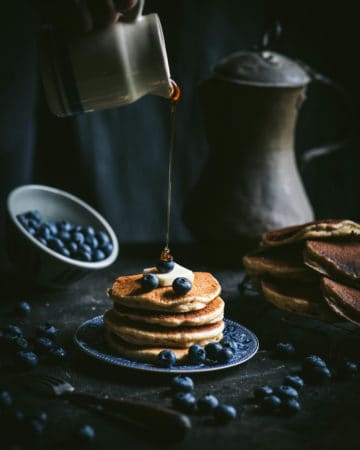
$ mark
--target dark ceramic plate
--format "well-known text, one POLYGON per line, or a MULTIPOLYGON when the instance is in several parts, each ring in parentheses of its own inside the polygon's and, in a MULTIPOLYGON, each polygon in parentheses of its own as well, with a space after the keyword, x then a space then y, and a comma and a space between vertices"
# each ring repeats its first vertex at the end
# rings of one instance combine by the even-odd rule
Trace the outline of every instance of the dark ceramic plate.
POLYGON ((206 372, 220 370, 243 364, 255 355, 259 346, 258 339, 251 331, 239 324, 225 318, 225 325, 224 336, 229 337, 238 343, 237 350, 233 357, 228 363, 222 364, 218 363, 195 365, 177 365, 171 368, 164 368, 158 367, 152 364, 133 361, 113 354, 108 348, 104 338, 103 316, 97 316, 83 323, 77 330, 74 337, 75 342, 82 351, 97 359, 116 366, 133 369, 151 372, 170 373, 183 373, 206 372))

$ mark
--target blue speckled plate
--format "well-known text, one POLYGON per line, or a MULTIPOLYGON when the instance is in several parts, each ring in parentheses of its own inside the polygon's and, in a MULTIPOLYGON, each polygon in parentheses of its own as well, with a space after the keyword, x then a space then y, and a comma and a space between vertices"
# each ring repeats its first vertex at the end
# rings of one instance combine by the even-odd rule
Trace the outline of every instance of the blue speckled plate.
POLYGON ((151 372, 168 373, 183 373, 206 372, 220 370, 232 367, 246 362, 256 354, 259 346, 258 339, 251 331, 239 324, 225 318, 225 325, 224 336, 229 337, 238 343, 237 350, 234 356, 228 363, 222 364, 217 363, 196 365, 177 365, 171 368, 163 368, 147 363, 133 361, 119 356, 111 352, 106 343, 104 337, 103 316, 97 316, 83 323, 77 330, 74 337, 75 342, 82 351, 95 358, 110 364, 126 368, 151 372))

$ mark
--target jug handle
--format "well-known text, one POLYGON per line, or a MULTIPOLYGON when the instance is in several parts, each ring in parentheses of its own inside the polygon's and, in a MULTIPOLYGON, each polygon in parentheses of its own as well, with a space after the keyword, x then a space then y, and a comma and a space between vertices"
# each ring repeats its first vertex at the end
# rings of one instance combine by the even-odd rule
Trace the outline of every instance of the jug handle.
POLYGON ((325 76, 304 63, 304 62, 297 60, 297 61, 307 73, 312 81, 329 87, 337 92, 342 99, 342 100, 350 118, 347 132, 343 137, 335 142, 316 147, 312 147, 304 151, 301 157, 300 162, 302 169, 315 158, 327 155, 347 145, 351 140, 353 133, 355 118, 355 110, 353 102, 347 90, 339 83, 325 76))
POLYGON ((127 13, 124 16, 121 20, 124 22, 132 22, 138 20, 142 15, 144 7, 145 1, 146 0, 138 0, 138 1, 134 8, 133 8, 127 13))

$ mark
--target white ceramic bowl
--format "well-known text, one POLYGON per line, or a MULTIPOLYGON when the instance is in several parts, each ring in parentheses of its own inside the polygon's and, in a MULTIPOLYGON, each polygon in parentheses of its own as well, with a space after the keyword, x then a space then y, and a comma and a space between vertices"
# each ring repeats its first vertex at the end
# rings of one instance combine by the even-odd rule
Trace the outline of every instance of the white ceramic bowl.
POLYGON ((117 237, 109 224, 99 213, 86 203, 78 198, 64 191, 51 187, 39 185, 23 185, 10 192, 7 201, 8 218, 7 237, 7 246, 10 259, 21 276, 39 285, 53 287, 62 287, 78 280, 91 272, 108 267, 115 261, 118 255, 119 247, 117 237), (39 210, 44 220, 54 222, 62 220, 67 220, 77 225, 86 226, 92 226, 98 231, 104 231, 109 235, 113 248, 112 253, 103 260, 98 262, 86 262, 63 256, 42 244, 34 237, 25 230, 15 216, 30 210, 39 210))

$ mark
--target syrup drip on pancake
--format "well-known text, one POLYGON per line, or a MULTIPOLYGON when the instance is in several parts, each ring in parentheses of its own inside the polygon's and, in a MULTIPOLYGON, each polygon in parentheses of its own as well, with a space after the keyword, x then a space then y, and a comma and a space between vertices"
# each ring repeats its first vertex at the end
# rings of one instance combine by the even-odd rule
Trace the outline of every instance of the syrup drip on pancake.
POLYGON ((172 189, 172 177, 173 157, 175 136, 176 116, 176 109, 177 103, 180 97, 181 92, 179 86, 171 79, 170 102, 170 139, 169 148, 168 171, 168 182, 167 205, 166 230, 165 245, 160 257, 161 260, 168 261, 172 259, 170 252, 169 246, 170 236, 170 223, 171 211, 172 189))

